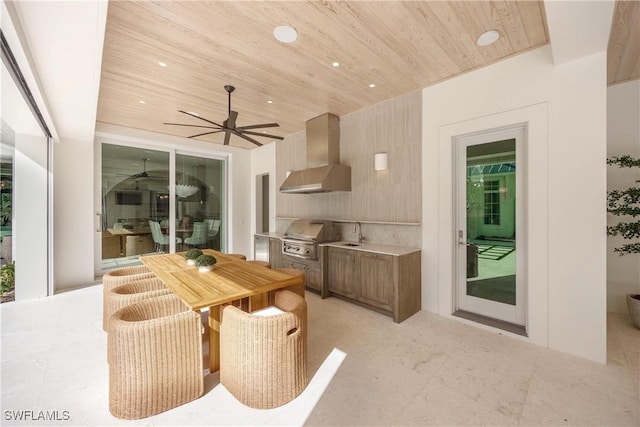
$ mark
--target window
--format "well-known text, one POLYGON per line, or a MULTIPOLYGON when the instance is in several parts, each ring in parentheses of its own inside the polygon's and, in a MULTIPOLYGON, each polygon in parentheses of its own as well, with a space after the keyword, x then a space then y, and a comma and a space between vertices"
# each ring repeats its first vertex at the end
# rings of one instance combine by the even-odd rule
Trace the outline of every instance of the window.
POLYGON ((500 183, 498 180, 484 181, 484 224, 489 225, 500 225, 500 183))

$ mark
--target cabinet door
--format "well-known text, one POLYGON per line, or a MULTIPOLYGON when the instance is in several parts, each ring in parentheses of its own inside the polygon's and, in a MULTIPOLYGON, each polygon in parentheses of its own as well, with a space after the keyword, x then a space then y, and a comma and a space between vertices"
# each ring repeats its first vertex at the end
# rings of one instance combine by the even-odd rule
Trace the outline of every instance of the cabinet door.
POLYGON ((282 260, 281 245, 281 240, 277 238, 269 238, 269 262, 272 268, 279 268, 284 267, 282 260))
POLYGON ((322 280, 321 269, 317 267, 309 266, 305 266, 306 286, 315 290, 321 291, 322 287, 322 280))
POLYGON ((333 248, 329 248, 328 255, 328 263, 329 267, 328 278, 328 288, 330 292, 351 298, 357 298, 355 279, 356 263, 356 255, 354 251, 333 248))
POLYGON ((360 276, 358 294, 358 300, 364 303, 386 310, 392 311, 393 294, 394 290, 393 281, 393 256, 371 254, 363 252, 359 254, 360 276))

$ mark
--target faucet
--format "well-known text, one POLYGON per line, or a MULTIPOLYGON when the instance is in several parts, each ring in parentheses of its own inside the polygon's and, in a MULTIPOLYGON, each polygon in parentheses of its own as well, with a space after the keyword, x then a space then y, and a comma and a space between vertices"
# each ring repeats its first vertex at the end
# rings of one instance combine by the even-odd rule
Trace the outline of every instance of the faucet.
POLYGON ((358 234, 358 243, 362 244, 361 243, 367 238, 363 236, 361 230, 361 226, 360 222, 355 222, 354 224, 353 231, 354 235, 356 232, 356 228, 357 226, 358 234))

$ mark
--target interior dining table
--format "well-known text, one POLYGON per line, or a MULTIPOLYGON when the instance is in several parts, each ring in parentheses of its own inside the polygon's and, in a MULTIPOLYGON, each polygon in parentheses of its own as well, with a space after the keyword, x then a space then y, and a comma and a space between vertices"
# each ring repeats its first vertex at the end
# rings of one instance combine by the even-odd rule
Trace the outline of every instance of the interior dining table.
POLYGON ((266 307, 269 303, 269 293, 278 289, 302 283, 304 279, 299 276, 294 276, 268 268, 210 249, 204 249, 202 253, 215 256, 217 262, 210 272, 200 272, 198 267, 188 265, 184 257, 184 252, 141 256, 140 260, 177 296, 192 310, 199 312, 205 308, 209 308, 209 366, 210 374, 220 369, 220 324, 223 305, 234 303, 242 306, 249 312, 266 307))

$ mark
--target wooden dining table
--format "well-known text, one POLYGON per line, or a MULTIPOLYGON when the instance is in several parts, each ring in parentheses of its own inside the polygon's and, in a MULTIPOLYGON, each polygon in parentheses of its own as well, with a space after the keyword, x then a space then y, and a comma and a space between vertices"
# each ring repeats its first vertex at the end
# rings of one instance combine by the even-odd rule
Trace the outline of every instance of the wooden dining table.
POLYGON ((303 278, 268 268, 210 249, 205 249, 202 253, 215 256, 217 262, 211 272, 200 272, 198 267, 187 265, 183 252, 167 254, 141 256, 140 260, 176 295, 191 309, 198 312, 204 308, 209 308, 209 326, 210 330, 209 345, 209 366, 211 374, 220 368, 220 324, 223 305, 241 301, 248 311, 254 311, 267 306, 269 302, 269 292, 282 288, 303 283, 303 278))

